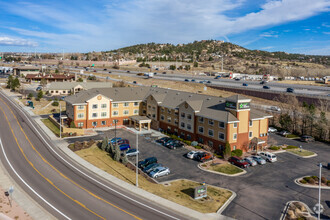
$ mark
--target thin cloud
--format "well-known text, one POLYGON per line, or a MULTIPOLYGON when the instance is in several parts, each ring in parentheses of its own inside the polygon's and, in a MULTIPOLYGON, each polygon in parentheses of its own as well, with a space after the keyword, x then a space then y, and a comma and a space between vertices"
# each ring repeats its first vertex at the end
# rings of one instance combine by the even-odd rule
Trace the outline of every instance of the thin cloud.
POLYGON ((38 45, 38 43, 26 39, 18 38, 3 36, 1 37, 0 38, 0 45, 3 46, 16 46, 33 47, 37 47, 38 45))

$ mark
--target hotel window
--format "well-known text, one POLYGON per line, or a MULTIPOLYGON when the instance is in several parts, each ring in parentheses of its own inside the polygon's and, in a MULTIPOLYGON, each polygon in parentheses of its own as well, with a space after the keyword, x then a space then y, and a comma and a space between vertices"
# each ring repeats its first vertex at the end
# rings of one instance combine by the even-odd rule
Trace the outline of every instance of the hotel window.
POLYGON ((214 136, 214 133, 212 129, 209 129, 208 131, 208 135, 212 137, 214 136))
POLYGON ((97 113, 93 113, 92 116, 94 118, 98 117, 98 114, 97 113))
POLYGON ((76 125, 79 125, 76 127, 83 127, 84 125, 84 123, 82 122, 80 122, 76 125))
POLYGON ((101 125, 106 125, 106 121, 101 121, 101 125))
POLYGON ((253 125, 253 121, 251 119, 249 122, 249 126, 251 127, 253 125))
POLYGON ((98 107, 98 105, 97 104, 93 104, 92 107, 92 109, 97 109, 98 107))
POLYGON ((218 136, 220 140, 224 140, 225 136, 224 133, 220 132, 219 132, 218 136))
POLYGON ((84 106, 83 105, 79 105, 78 108, 80 110, 84 109, 84 106))
POLYGON ((185 127, 185 123, 183 122, 181 122, 181 127, 184 128, 185 127))
POLYGON ((185 113, 181 113, 181 117, 184 118, 185 118, 185 113))
POLYGON ((104 108, 102 109, 107 108, 107 104, 101 104, 101 108, 104 108))
POLYGON ((170 124, 171 122, 171 117, 167 117, 167 120, 170 124))
POLYGON ((183 132, 181 132, 181 138, 185 139, 183 138, 185 138, 185 133, 183 132))
POLYGON ((146 114, 146 110, 143 110, 143 114, 146 114))
POLYGON ((213 147, 213 142, 212 141, 208 141, 208 146, 213 147))
POLYGON ((236 150, 236 146, 237 145, 233 146, 233 150, 236 150))
POLYGON ((112 115, 115 116, 119 115, 118 114, 118 111, 113 111, 112 115))
POLYGON ((148 104, 148 108, 151 108, 150 104, 149 106, 148 104))
POLYGON ((214 121, 211 119, 209 119, 208 122, 209 125, 213 126, 214 125, 214 121))
POLYGON ((139 114, 139 110, 135 109, 137 110, 134 110, 134 113, 132 114, 137 115, 139 114))
POLYGON ((92 122, 92 126, 95 126, 93 127, 97 126, 97 122, 92 122))
POLYGON ((101 112, 101 117, 107 117, 107 112, 101 112))
POLYGON ((225 123, 220 121, 219 122, 219 126, 220 128, 224 128, 225 127, 225 123))
POLYGON ((154 110, 157 108, 153 107, 151 108, 154 110))
POLYGON ((166 111, 165 110, 162 106, 161 111, 162 112, 166 111))
POLYGON ((176 124, 178 124, 178 120, 176 118, 174 121, 174 124, 178 125, 176 124))
POLYGON ((203 138, 199 137, 198 140, 198 142, 204 144, 204 142, 203 138))
POLYGON ((237 123, 236 121, 233 125, 234 128, 237 128, 237 123))
POLYGON ((129 110, 124 110, 123 113, 124 115, 128 115, 129 114, 129 110))
POLYGON ((129 106, 129 102, 124 102, 124 107, 128 107, 129 106))
POLYGON ((139 103, 138 102, 134 102, 134 106, 139 106, 139 103))
POLYGON ((154 114, 151 116, 154 118, 157 116, 154 114))
POLYGON ((190 120, 191 120, 192 117, 191 114, 187 114, 187 119, 190 120))
POLYGON ((84 113, 79 113, 78 116, 78 118, 84 118, 84 113))
POLYGON ((160 118, 163 122, 164 120, 164 115, 161 115, 160 118))
POLYGON ((65 92, 67 91, 63 91, 63 94, 67 93, 65 92))
POLYGON ((200 126, 198 128, 198 132, 200 133, 204 133, 204 128, 200 126))
POLYGON ((204 122, 204 118, 203 117, 199 117, 199 119, 198 119, 200 123, 203 123, 204 122))
POLYGON ((175 110, 174 114, 177 115, 178 115, 178 110, 175 110))
POLYGON ((189 140, 191 140, 191 135, 189 134, 188 133, 186 139, 189 140))
POLYGON ((252 132, 249 132, 249 138, 251 138, 253 134, 252 132))
POLYGON ((170 114, 171 114, 171 109, 167 109, 167 113, 170 114))
POLYGON ((236 140, 237 138, 237 133, 234 133, 233 135, 233 139, 236 140))
POLYGON ((191 125, 189 124, 187 124, 187 129, 190 130, 191 130, 191 125))
POLYGON ((118 107, 118 103, 113 103, 112 106, 113 108, 117 108, 118 107))

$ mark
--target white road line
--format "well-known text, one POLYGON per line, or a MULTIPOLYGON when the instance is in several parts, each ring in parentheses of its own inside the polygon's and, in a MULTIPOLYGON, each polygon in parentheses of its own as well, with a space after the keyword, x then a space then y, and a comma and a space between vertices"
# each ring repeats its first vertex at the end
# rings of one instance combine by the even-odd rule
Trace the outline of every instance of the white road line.
MULTIPOLYGON (((161 211, 149 206, 130 197, 123 194, 93 178, 77 168, 70 163, 57 153, 52 147, 40 133, 39 131, 34 125, 26 114, 21 108, 17 108, 18 110, 22 112, 32 126, 42 139, 53 152, 66 163, 74 169, 90 179, 111 191, 116 193, 121 196, 134 202, 140 205, 150 209, 154 211, 164 215, 171 218, 176 219, 178 220, 179 219, 175 217, 161 211)), ((19 104, 17 104, 15 103, 5 95, 3 96, 15 106, 19 104)), ((43 130, 42 131, 47 135, 43 130)))
POLYGON ((70 218, 56 208, 41 196, 30 186, 26 183, 23 179, 16 171, 11 164, 6 154, 2 143, 1 138, 0 139, 0 143, 2 150, 2 151, 7 162, 12 170, 21 181, 36 195, 48 205, 52 208, 57 212, 67 219, 71 219, 70 218))

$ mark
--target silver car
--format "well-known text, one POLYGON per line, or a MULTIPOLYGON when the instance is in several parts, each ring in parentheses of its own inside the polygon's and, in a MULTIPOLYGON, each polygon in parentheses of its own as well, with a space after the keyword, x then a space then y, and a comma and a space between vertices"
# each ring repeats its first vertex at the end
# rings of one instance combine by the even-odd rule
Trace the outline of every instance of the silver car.
POLYGON ((245 161, 251 166, 256 166, 257 164, 258 163, 254 160, 253 159, 252 157, 248 157, 243 160, 245 161))
POLYGON ((252 159, 256 161, 257 163, 262 165, 265 164, 266 164, 266 162, 262 157, 258 156, 252 156, 252 159))
POLYGON ((149 174, 150 177, 155 178, 166 175, 170 174, 170 171, 168 167, 159 167, 157 168, 151 172, 149 174))

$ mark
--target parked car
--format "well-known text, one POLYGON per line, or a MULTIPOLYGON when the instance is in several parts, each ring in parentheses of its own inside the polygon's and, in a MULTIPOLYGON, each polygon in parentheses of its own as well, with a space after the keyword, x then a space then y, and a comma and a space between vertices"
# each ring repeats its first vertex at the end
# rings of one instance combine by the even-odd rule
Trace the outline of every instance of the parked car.
POLYGON ((191 82, 195 82, 195 79, 192 79, 191 82))
POLYGON ((135 81, 133 81, 133 84, 137 84, 137 82, 135 81))
POLYGON ((283 130, 283 132, 282 130, 279 134, 285 137, 290 134, 288 131, 283 130))
POLYGON ((189 79, 185 79, 184 81, 189 82, 189 79))
POLYGON ((159 167, 149 173, 149 176, 153 178, 158 178, 158 177, 170 174, 170 171, 168 167, 159 167))
POLYGON ((170 149, 175 149, 184 147, 184 144, 181 142, 179 141, 177 141, 168 146, 170 149))
POLYGON ((248 84, 246 83, 241 84, 244 86, 248 86, 248 84))
POLYGON ((261 81, 260 84, 265 84, 266 82, 265 81, 261 81))
POLYGON ((187 155, 187 158, 192 159, 194 159, 197 153, 202 152, 200 151, 189 151, 191 152, 187 153, 186 157, 187 155))
POLYGON ((106 67, 104 70, 105 71, 107 71, 106 67))
POLYGON ((287 91, 289 93, 293 93, 294 91, 294 89, 292 88, 287 88, 286 92, 287 91))
POLYGON ((125 151, 129 149, 130 149, 130 145, 128 144, 121 144, 120 146, 119 144, 119 148, 121 151, 125 151))
POLYGON ((258 163, 254 160, 253 159, 252 157, 248 157, 244 159, 250 166, 256 166, 257 164, 258 163))
POLYGON ((166 74, 166 72, 162 72, 162 74, 166 74))
POLYGON ((130 71, 127 71, 127 73, 130 73, 130 71))
POLYGON ((156 142, 162 144, 166 143, 169 139, 172 139, 168 137, 163 137, 161 138, 156 140, 156 142))
POLYGON ((235 78, 235 81, 240 81, 240 78, 235 78))
POLYGON ((241 158, 236 156, 232 156, 234 157, 230 157, 228 161, 232 164, 237 166, 239 167, 246 168, 250 165, 248 163, 241 158))
POLYGON ((210 81, 205 82, 209 84, 213 82, 210 81))
POLYGON ((109 71, 109 73, 112 73, 112 71, 109 71))
POLYGON ((147 173, 147 174, 154 170, 155 169, 159 167, 162 167, 162 164, 156 163, 152 163, 154 164, 151 164, 147 166, 143 169, 143 172, 147 173))
POLYGON ((166 141, 164 141, 163 146, 166 146, 174 142, 175 140, 171 138, 170 138, 166 141))
POLYGON ((315 141, 315 140, 312 136, 304 135, 302 136, 301 136, 300 140, 304 142, 308 142, 306 143, 311 142, 315 141))
POLYGON ((252 156, 252 159, 256 161, 257 163, 261 165, 266 164, 266 162, 262 157, 258 156, 252 156))
POLYGON ((110 140, 111 144, 115 144, 116 142, 117 141, 123 139, 120 137, 115 137, 117 138, 113 138, 110 140))
POLYGON ((273 133, 277 132, 277 129, 272 127, 269 127, 268 130, 268 132, 273 133))
POLYGON ((270 89, 270 87, 268 86, 263 86, 263 89, 270 89))
POLYGON ((201 162, 202 162, 212 159, 212 155, 210 153, 204 152, 198 152, 195 156, 196 160, 200 161, 201 162))
POLYGON ((138 167, 142 169, 143 169, 150 164, 157 163, 157 158, 155 157, 151 157, 147 158, 145 160, 141 161, 138 162, 138 167))
POLYGON ((272 106, 271 105, 270 110, 275 111, 280 111, 282 110, 278 107, 276 106, 272 106))
POLYGON ((269 162, 276 162, 277 160, 277 158, 275 154, 268 152, 259 152, 258 155, 262 157, 264 159, 269 162))
POLYGON ((36 89, 36 91, 41 91, 42 89, 41 85, 40 87, 39 85, 36 89))
POLYGON ((119 139, 118 141, 117 139, 117 144, 120 145, 125 144, 129 144, 129 140, 125 139, 119 139))
POLYGON ((137 149, 133 148, 132 148, 126 151, 126 153, 127 156, 135 156, 139 154, 139 151, 137 149))

